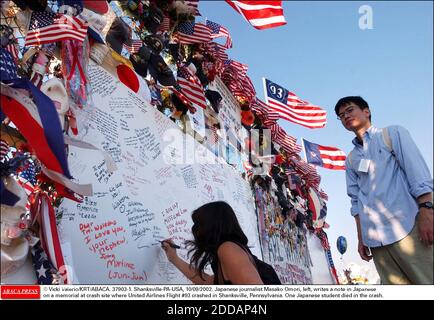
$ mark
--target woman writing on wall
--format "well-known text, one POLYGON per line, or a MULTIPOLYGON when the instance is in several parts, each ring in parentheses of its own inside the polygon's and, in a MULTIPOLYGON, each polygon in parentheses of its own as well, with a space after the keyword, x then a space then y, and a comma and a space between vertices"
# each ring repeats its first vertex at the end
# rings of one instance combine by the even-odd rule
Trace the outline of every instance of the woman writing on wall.
POLYGON ((195 284, 263 284, 247 245, 249 241, 241 228, 234 212, 230 205, 221 201, 206 204, 193 211, 192 216, 193 223, 192 230, 194 240, 187 243, 193 247, 188 254, 193 253, 191 259, 190 264, 181 259, 176 253, 176 249, 170 246, 171 240, 166 240, 162 242, 162 246, 166 254, 169 261, 173 264, 188 278, 195 284), (204 272, 205 267, 210 264, 215 275, 209 275, 204 272))

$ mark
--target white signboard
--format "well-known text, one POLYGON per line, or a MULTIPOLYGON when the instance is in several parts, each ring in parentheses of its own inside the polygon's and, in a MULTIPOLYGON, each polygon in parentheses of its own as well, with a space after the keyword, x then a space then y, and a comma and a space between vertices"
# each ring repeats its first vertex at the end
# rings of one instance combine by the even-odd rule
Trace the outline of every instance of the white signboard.
MULTIPOLYGON (((88 110, 89 128, 82 133, 82 139, 108 152, 116 163, 118 171, 108 172, 101 152, 70 147, 69 158, 71 173, 79 183, 93 183, 94 196, 86 198, 81 204, 65 199, 59 209, 63 216, 59 227, 63 251, 69 279, 74 283, 89 284, 158 284, 165 283, 176 284, 189 282, 166 258, 159 241, 171 237, 178 245, 191 238, 191 211, 210 201, 224 200, 232 206, 255 254, 261 258, 257 228, 257 221, 250 187, 231 166, 224 163, 191 137, 183 134, 175 124, 131 91, 101 67, 91 62, 89 66, 89 77, 93 92, 92 97, 95 107, 88 110)), ((187 260, 187 250, 179 249, 179 255, 187 260)))
POLYGON ((191 126, 194 131, 198 133, 201 137, 205 137, 206 135, 205 120, 204 111, 203 109, 199 107, 194 114, 189 113, 188 111, 188 116, 190 120, 191 126))
POLYGON ((223 142, 229 139, 234 146, 236 146, 235 139, 241 142, 241 135, 240 131, 242 127, 241 122, 241 112, 239 104, 232 94, 220 78, 217 77, 210 86, 213 90, 217 91, 222 95, 222 100, 219 109, 218 117, 220 122, 223 142))
POLYGON ((312 284, 320 284, 324 285, 335 284, 332 276, 330 270, 327 260, 325 251, 321 245, 321 242, 315 234, 308 233, 307 237, 310 254, 312 261, 312 265, 311 269, 312 275, 312 284))

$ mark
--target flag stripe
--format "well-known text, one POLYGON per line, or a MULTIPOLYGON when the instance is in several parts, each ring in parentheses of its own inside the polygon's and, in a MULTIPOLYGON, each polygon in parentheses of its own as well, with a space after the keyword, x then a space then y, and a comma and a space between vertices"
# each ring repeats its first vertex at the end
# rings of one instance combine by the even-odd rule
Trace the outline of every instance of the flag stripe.
POLYGON ((273 9, 282 9, 281 5, 277 4, 278 2, 280 3, 281 1, 260 1, 254 0, 256 1, 231 1, 229 2, 233 2, 241 9, 249 11, 250 10, 254 10, 273 9), (261 3, 259 2, 269 2, 267 3, 258 4, 256 3, 261 3), (277 3, 275 4, 271 4, 271 2, 277 3))
POLYGON ((294 123, 299 124, 308 128, 321 128, 325 126, 325 124, 324 122, 320 122, 314 121, 313 122, 309 121, 304 121, 300 119, 297 117, 292 116, 289 112, 289 114, 286 112, 282 112, 278 109, 272 108, 272 110, 278 112, 280 116, 281 119, 287 120, 294 123))
POLYGON ((325 122, 322 120, 311 120, 308 118, 303 119, 303 118, 299 116, 295 116, 294 113, 287 111, 283 110, 280 108, 274 108, 273 106, 272 110, 278 112, 280 116, 280 118, 299 124, 309 128, 310 127, 317 128, 321 128, 325 126, 325 122))
POLYGON ((288 114, 289 116, 293 116, 295 119, 300 120, 307 120, 313 122, 322 122, 326 119, 326 115, 322 113, 311 113, 299 112, 295 110, 294 109, 283 105, 279 103, 272 100, 269 103, 270 107, 279 111, 280 112, 288 114))
POLYGON ((329 164, 338 166, 342 167, 345 166, 345 160, 336 160, 324 158, 322 156, 323 163, 325 164, 329 164))
POLYGON ((269 98, 268 103, 271 106, 281 107, 283 111, 284 110, 288 110, 291 111, 300 115, 313 116, 318 117, 322 119, 326 119, 326 111, 323 110, 319 108, 315 108, 303 106, 296 106, 289 104, 282 104, 282 103, 271 98, 269 98))
POLYGON ((347 157, 342 155, 338 156, 332 156, 325 154, 321 153, 321 158, 324 160, 325 159, 337 161, 345 161, 346 158, 347 157))
POLYGON ((262 27, 267 26, 267 27, 272 24, 280 24, 278 23, 286 24, 285 20, 283 16, 275 16, 277 17, 272 17, 256 19, 250 19, 249 21, 253 26, 258 27, 262 27))
POLYGON ((323 167, 328 169, 337 170, 345 170, 345 166, 334 165, 330 164, 324 164, 323 167))
POLYGON ((319 150, 325 152, 323 153, 334 154, 334 152, 340 152, 341 154, 345 154, 344 153, 343 151, 339 149, 334 147, 324 146, 319 145, 319 150))
POLYGON ((286 24, 284 17, 282 5, 282 1, 238 1, 226 0, 227 3, 239 13, 254 27, 261 30, 264 29, 275 27, 286 24))

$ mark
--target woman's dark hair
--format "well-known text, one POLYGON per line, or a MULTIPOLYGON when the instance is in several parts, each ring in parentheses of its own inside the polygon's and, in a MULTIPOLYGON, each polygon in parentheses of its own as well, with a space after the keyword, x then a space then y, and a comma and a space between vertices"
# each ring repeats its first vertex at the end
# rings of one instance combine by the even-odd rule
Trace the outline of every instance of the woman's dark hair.
MULTIPOLYGON (((369 109, 369 105, 368 104, 362 97, 358 96, 349 96, 341 98, 337 103, 336 102, 335 111, 336 115, 339 116, 339 111, 341 107, 349 104, 352 103, 356 104, 360 109, 369 109)), ((370 113, 369 119, 371 122, 371 115, 370 113)))
POLYGON ((191 258, 191 263, 202 277, 204 269, 207 264, 214 264, 217 260, 217 252, 218 248, 223 242, 228 241, 236 242, 247 247, 248 240, 241 228, 234 212, 231 206, 225 202, 220 201, 205 204, 193 211, 192 215, 193 225, 192 230, 194 241, 188 241, 188 244, 193 247, 188 254, 194 253, 191 258))

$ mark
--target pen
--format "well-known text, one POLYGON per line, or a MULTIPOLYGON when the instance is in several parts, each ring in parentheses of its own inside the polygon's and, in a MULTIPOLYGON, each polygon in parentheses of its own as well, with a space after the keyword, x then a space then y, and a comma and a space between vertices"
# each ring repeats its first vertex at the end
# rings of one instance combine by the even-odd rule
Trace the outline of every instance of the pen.
POLYGON ((167 241, 160 241, 161 243, 165 242, 166 243, 171 247, 176 249, 180 249, 181 248, 180 246, 173 243, 171 243, 167 241))

